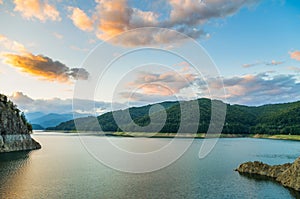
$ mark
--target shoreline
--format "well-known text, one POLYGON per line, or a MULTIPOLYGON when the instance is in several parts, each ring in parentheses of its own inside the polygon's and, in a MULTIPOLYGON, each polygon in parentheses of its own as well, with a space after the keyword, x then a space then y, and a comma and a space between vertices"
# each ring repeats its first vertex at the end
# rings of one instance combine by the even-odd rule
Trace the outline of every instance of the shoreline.
POLYGON ((246 162, 238 166, 238 168, 234 170, 237 171, 241 174, 243 175, 247 175, 251 177, 257 178, 257 176, 260 176, 268 178, 274 180, 278 182, 285 187, 292 189, 296 191, 300 191, 300 185, 299 181, 300 177, 299 173, 300 157, 299 157, 292 163, 287 163, 279 165, 272 165, 266 164, 262 162, 257 161, 251 162, 246 162))
MULTIPOLYGON (((158 133, 136 132, 100 132, 102 133, 97 132, 71 131, 42 131, 38 130, 40 131, 34 131, 34 134, 52 133, 73 134, 82 134, 91 135, 102 136, 121 137, 154 138, 186 138, 201 139, 205 139, 205 133, 192 134, 188 133, 184 134, 170 133, 158 133)), ((206 137, 208 138, 247 138, 264 139, 285 140, 296 141, 300 141, 300 135, 281 135, 283 134, 278 135, 258 134, 220 134, 222 135, 216 134, 208 134, 210 135, 206 137)))

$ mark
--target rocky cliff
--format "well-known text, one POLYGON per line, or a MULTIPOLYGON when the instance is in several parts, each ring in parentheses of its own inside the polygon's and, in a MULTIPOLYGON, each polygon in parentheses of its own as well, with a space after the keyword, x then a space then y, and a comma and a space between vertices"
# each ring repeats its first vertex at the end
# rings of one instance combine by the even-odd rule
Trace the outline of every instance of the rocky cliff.
POLYGON ((254 174, 264 176, 266 176, 274 179, 283 185, 283 186, 291 188, 297 190, 295 191, 300 191, 300 158, 296 159, 294 163, 289 163, 281 165, 277 165, 271 166, 258 161, 252 162, 247 162, 242 164, 235 170, 239 172, 239 173, 250 174, 254 174))
POLYGON ((33 139, 31 138, 30 133, 32 130, 31 126, 26 120, 24 114, 20 114, 20 110, 10 101, 8 101, 5 95, 0 94, 0 152, 6 152, 26 150, 30 150, 37 149, 41 148, 41 145, 33 139))

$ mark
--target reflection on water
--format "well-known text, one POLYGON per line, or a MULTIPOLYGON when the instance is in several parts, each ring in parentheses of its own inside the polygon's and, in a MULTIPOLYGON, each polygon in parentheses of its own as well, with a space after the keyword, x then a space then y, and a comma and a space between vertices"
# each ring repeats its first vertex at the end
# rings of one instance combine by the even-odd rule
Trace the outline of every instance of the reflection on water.
POLYGON ((298 156, 297 155, 289 154, 263 154, 261 155, 256 155, 256 157, 271 158, 279 159, 277 158, 284 159, 289 159, 295 161, 293 160, 297 159, 298 156))
MULTIPOLYGON (((280 164, 294 161, 290 158, 299 156, 299 142, 295 142, 271 140, 263 140, 243 138, 239 139, 220 139, 213 151, 204 159, 198 159, 198 153, 203 140, 195 140, 188 151, 175 163, 159 171, 145 174, 129 174, 116 171, 103 165, 88 153, 77 136, 57 135, 34 135, 35 139, 44 145, 42 149, 29 152, 21 152, 5 154, 0 154, 0 198, 72 198, 176 198, 277 198, 299 198, 299 193, 284 188, 277 183, 268 180, 248 178, 239 174, 233 170, 242 162, 258 160, 270 164, 280 164), (288 155, 277 155, 279 154, 290 154, 288 155)), ((114 142, 125 148, 135 151, 140 149, 130 145, 135 143, 133 138, 112 138, 114 142)), ((95 136, 89 136, 89 145, 103 149, 103 137, 95 136)), ((168 143, 169 139, 154 139, 150 142, 156 142, 158 147, 164 142, 168 143)))
POLYGON ((26 159, 29 158, 29 153, 32 151, 19 151, 21 152, 16 152, 4 153, 0 153, 0 157, 1 163, 0 161, 0 166, 5 162, 11 162, 21 160, 21 162, 26 159))
MULTIPOLYGON (((251 181, 252 180, 258 182, 266 182, 267 184, 267 181, 273 181, 271 182, 275 184, 273 185, 282 186, 279 182, 277 182, 274 178, 266 176, 262 176, 257 174, 240 173, 238 173, 242 176, 246 178, 251 181)), ((299 197, 300 199, 300 192, 299 192, 295 190, 290 188, 286 188, 291 194, 293 196, 298 199, 299 197)))
POLYGON ((18 183, 22 183, 23 175, 23 174, 27 172, 25 171, 27 166, 29 162, 30 152, 28 151, 24 151, 26 152, 20 152, 4 153, 0 154, 0 171, 1 175, 0 182, 1 186, 0 187, 0 198, 7 198, 8 196, 12 198, 20 198, 20 195, 15 194, 17 193, 21 193, 18 190, 19 186, 15 186, 17 181, 18 183))

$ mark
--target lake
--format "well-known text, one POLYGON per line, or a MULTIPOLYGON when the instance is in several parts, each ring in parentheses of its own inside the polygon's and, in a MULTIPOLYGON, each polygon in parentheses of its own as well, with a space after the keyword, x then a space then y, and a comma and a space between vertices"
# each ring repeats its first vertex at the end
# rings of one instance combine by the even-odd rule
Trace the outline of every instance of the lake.
MULTIPOLYGON (((291 141, 245 138, 221 138, 211 153, 203 159, 199 159, 198 154, 203 139, 195 139, 191 146, 181 158, 169 166, 160 170, 144 174, 136 174, 126 173, 114 170, 102 164, 87 152, 78 136, 52 133, 48 134, 39 133, 32 136, 42 144, 42 149, 29 152, 17 152, 5 154, 0 154, 0 198, 293 198, 300 197, 298 193, 283 187, 276 182, 260 179, 252 179, 241 175, 233 170, 242 162, 257 160, 272 164, 280 164, 294 161, 300 154, 300 143, 296 141, 291 141)), ((96 147, 100 145, 105 138, 89 135, 89 145, 96 147)), ((112 138, 119 142, 126 142, 139 138, 126 138, 116 137, 112 138)), ((169 138, 151 138, 153 142, 170 142, 169 138)))

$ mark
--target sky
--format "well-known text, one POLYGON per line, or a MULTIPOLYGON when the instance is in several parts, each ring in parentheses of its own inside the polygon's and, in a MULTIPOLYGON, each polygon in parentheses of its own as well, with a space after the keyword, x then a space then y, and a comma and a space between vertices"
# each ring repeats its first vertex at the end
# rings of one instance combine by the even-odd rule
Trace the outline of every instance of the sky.
MULTIPOLYGON (((127 106, 139 105, 168 100, 186 100, 203 97, 217 98, 232 104, 259 105, 270 103, 282 103, 300 100, 300 2, 296 0, 161 0, 154 1, 140 0, 70 0, 66 1, 56 0, 0 0, 0 84, 0 93, 7 94, 25 113, 38 111, 63 113, 72 111, 72 98, 80 98, 82 104, 95 100, 97 114, 110 110, 115 105, 123 104, 127 106), (201 47, 194 49, 192 42, 197 42, 201 47), (185 58, 202 59, 199 62, 185 58)), ((76 111, 87 113, 93 111, 81 104, 76 111)))

